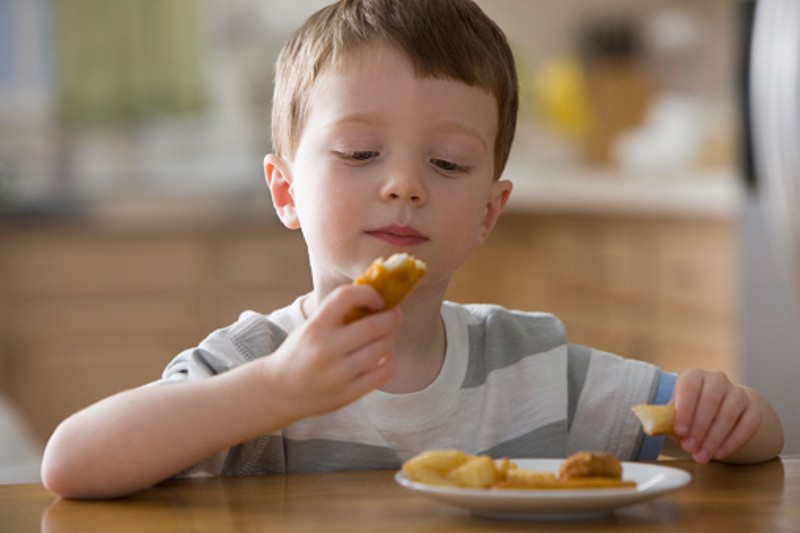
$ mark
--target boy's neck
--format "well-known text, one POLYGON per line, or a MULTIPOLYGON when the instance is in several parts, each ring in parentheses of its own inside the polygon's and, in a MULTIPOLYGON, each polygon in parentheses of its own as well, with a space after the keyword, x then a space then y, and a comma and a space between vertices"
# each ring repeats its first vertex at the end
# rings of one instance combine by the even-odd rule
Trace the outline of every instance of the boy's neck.
MULTIPOLYGON (((385 392, 394 393, 407 393, 422 390, 431 384, 438 376, 444 363, 447 341, 444 325, 441 315, 442 296, 433 297, 416 293, 407 298, 401 305, 403 313, 403 322, 397 334, 395 346, 396 368, 394 375, 379 389, 385 392)), ((306 318, 312 315, 317 304, 315 295, 312 291, 301 302, 301 309, 306 318)))
POLYGON ((397 335, 395 358, 397 366, 394 375, 379 390, 390 393, 407 393, 426 389, 438 376, 444 363, 447 343, 446 333, 441 315, 441 304, 438 304, 435 311, 423 312, 414 308, 404 310, 403 324, 397 335))

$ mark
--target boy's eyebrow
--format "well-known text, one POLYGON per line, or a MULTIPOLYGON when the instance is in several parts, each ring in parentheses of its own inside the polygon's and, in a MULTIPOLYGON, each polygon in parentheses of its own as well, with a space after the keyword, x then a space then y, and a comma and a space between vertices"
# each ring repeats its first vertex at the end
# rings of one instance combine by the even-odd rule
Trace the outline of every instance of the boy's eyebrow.
MULTIPOLYGON (((476 129, 455 121, 449 121, 436 125, 435 130, 447 133, 454 131, 468 136, 478 141, 485 150, 489 148, 487 141, 482 134, 476 129)), ((340 125, 353 123, 358 124, 374 125, 381 126, 387 123, 377 115, 370 113, 358 113, 338 118, 329 125, 333 127, 340 125)))
POLYGON ((362 123, 370 125, 381 125, 385 123, 378 115, 370 113, 357 113, 337 118, 337 119, 332 122, 332 125, 346 124, 351 123, 362 123))
POLYGON ((479 130, 468 126, 458 122, 445 122, 435 128, 444 132, 453 131, 464 134, 477 140, 485 150, 489 148, 486 140, 479 130))

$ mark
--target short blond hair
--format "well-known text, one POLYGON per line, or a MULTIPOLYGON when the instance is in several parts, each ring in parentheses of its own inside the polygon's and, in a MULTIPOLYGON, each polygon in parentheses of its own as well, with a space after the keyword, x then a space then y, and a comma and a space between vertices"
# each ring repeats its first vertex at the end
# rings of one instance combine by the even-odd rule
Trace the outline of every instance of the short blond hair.
POLYGON ((496 98, 499 114, 498 132, 494 149, 494 179, 499 177, 506 164, 515 133, 518 107, 518 82, 513 55, 502 30, 471 0, 341 0, 318 11, 305 22, 284 45, 276 64, 272 113, 272 147, 275 154, 290 158, 294 156, 305 124, 309 105, 309 96, 318 77, 333 64, 346 58, 348 53, 375 39, 384 40, 401 50, 409 59, 420 77, 448 78, 484 89, 496 98))

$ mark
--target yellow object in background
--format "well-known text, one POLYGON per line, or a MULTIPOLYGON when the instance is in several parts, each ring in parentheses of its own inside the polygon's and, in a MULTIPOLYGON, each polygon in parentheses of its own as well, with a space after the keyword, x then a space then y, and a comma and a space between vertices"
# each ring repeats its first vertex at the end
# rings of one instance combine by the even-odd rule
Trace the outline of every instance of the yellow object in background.
POLYGON ((579 62, 569 58, 558 58, 552 60, 543 66, 537 74, 535 80, 534 94, 537 104, 546 120, 553 128, 574 140, 581 141, 585 138, 591 126, 593 118, 586 88, 586 82, 583 70, 579 62))

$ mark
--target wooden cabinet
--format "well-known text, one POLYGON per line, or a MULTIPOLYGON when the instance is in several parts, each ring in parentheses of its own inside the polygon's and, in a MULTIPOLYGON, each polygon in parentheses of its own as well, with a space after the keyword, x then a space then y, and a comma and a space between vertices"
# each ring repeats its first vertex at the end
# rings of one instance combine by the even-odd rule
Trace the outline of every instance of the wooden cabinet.
POLYGON ((40 437, 47 438, 60 420, 76 410, 117 391, 157 379, 167 362, 181 350, 195 345, 214 329, 232 323, 244 309, 268 310, 284 305, 311 287, 302 237, 270 223, 216 228, 173 230, 109 230, 80 226, 62 229, 26 227, 0 232, 0 318, 0 389, 15 402, 40 437))
POLYGON ((496 303, 513 308, 553 312, 565 322, 571 341, 654 363, 667 370, 680 371, 692 366, 722 369, 735 378, 738 374, 735 338, 735 228, 729 221, 709 218, 684 219, 631 216, 547 214, 507 214, 502 217, 494 234, 453 279, 448 297, 457 301, 480 301, 496 303))
MULTIPOLYGON (((291 232, 270 221, 182 229, 104 229, 79 225, 56 229, 49 225, 0 230, 0 390, 16 403, 43 441, 68 414, 114 392, 153 381, 176 353, 195 345, 214 329, 232 323, 243 309, 267 311, 287 304, 311 287, 304 241, 298 232, 291 232)), ((511 308, 552 311, 565 321, 571 341, 650 361, 675 372, 690 366, 722 368, 735 376, 733 234, 731 223, 719 220, 506 213, 494 233, 454 277, 448 297, 457 301, 498 303, 511 308)))

